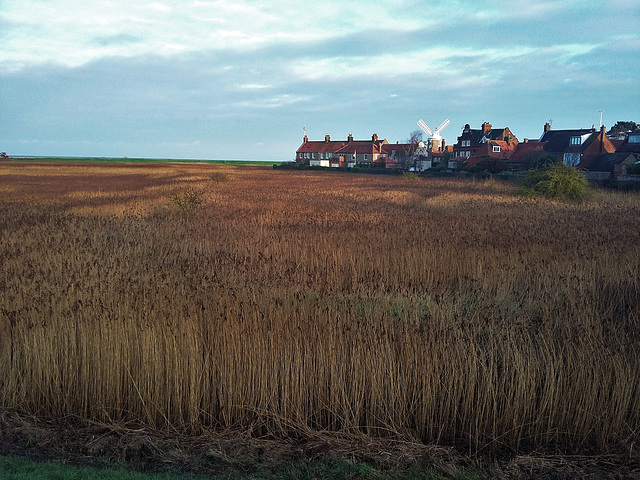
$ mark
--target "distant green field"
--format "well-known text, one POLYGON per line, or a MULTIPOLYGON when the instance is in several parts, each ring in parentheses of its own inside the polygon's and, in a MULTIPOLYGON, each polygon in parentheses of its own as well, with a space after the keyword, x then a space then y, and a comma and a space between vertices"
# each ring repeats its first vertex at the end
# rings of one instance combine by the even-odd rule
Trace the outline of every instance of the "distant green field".
POLYGON ((278 161, 242 160, 207 160, 185 159, 142 158, 134 158, 124 157, 120 158, 108 157, 39 157, 35 156, 33 157, 21 156, 19 157, 11 157, 3 161, 40 161, 55 162, 60 161, 71 162, 97 162, 120 163, 168 163, 172 162, 189 163, 204 163, 213 164, 236 165, 269 165, 283 163, 278 161))

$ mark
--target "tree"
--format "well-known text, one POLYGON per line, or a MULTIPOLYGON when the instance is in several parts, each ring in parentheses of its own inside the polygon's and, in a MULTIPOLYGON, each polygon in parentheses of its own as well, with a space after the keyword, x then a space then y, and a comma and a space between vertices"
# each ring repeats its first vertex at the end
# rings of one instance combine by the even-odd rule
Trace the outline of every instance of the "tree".
POLYGON ((404 150, 397 153, 397 157, 400 164, 403 169, 408 169, 415 166, 416 156, 416 152, 418 151, 420 142, 422 141, 422 131, 418 130, 411 132, 410 137, 406 140, 408 147, 404 150))
POLYGON ((617 140, 627 140, 629 131, 638 130, 639 126, 636 122, 630 121, 619 121, 606 133, 609 138, 617 140))

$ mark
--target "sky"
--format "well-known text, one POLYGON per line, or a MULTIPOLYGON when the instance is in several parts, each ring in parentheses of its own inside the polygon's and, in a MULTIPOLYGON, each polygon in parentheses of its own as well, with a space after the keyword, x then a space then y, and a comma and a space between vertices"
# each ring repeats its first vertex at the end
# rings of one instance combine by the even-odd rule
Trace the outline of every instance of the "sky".
POLYGON ((539 138, 547 121, 556 129, 598 127, 601 115, 607 129, 617 121, 640 121, 640 3, 636 0, 518 0, 506 1, 422 0, 277 0, 125 0, 0 0, 0 149, 12 155, 201 159, 293 160, 306 131, 311 140, 348 138, 369 139, 374 132, 391 143, 407 141, 421 117, 433 129, 447 118, 452 122, 441 133, 448 144, 455 143, 465 124, 478 129, 485 120, 497 128, 509 127, 519 140, 539 138))

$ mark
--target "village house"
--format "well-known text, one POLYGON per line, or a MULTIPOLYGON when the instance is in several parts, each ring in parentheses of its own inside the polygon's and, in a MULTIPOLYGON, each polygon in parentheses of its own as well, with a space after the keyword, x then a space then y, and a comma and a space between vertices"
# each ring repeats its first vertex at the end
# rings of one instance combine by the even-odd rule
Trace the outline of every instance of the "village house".
POLYGON ((621 179, 628 175, 627 168, 637 162, 636 158, 632 153, 624 152, 618 152, 614 153, 602 153, 596 156, 594 160, 592 161, 586 174, 587 178, 594 180, 599 179, 621 179))
POLYGON ((416 153, 417 145, 409 143, 400 143, 398 142, 394 144, 387 143, 382 145, 382 152, 385 162, 385 168, 398 169, 406 169, 410 168, 416 153))
POLYGON ((586 171, 589 177, 595 179, 625 177, 628 171, 636 173, 640 159, 640 130, 629 132, 628 138, 617 147, 607 136, 605 127, 584 129, 552 130, 549 123, 545 123, 543 133, 538 141, 526 139, 520 143, 508 127, 494 129, 490 123, 484 122, 480 129, 471 129, 467 123, 456 143, 445 147, 444 140, 436 146, 428 142, 399 143, 391 144, 385 139, 379 139, 377 134, 373 134, 370 140, 355 140, 350 133, 346 140, 333 141, 328 134, 323 141, 310 141, 306 135, 296 153, 296 162, 303 165, 329 167, 354 167, 358 165, 380 166, 384 168, 423 171, 448 161, 446 166, 450 169, 474 167, 484 160, 495 160, 504 162, 511 170, 524 170, 535 167, 536 161, 543 155, 554 157, 566 164, 586 171))
POLYGON ((628 153, 632 154, 636 157, 637 161, 640 161, 640 130, 636 130, 629 132, 627 138, 620 144, 616 150, 616 153, 628 153))
POLYGON ((591 164, 601 153, 613 153, 616 151, 615 147, 606 135, 606 130, 603 124, 598 131, 593 127, 589 129, 559 130, 552 130, 550 124, 546 122, 540 141, 544 143, 544 152, 555 156, 565 164, 588 170, 591 164))
POLYGON ((490 157, 503 159, 505 160, 509 158, 518 144, 518 140, 508 127, 498 129, 494 129, 490 123, 484 122, 480 129, 471 129, 470 125, 466 124, 463 129, 462 134, 457 138, 457 142, 453 145, 451 163, 453 168, 456 162, 458 167, 463 166, 471 166, 476 164, 483 158, 490 157))
POLYGON ((311 166, 336 167, 353 167, 359 164, 370 164, 384 160, 383 146, 389 143, 385 140, 380 140, 377 134, 373 134, 370 140, 354 140, 352 135, 349 134, 346 141, 332 141, 329 135, 325 135, 325 141, 309 141, 307 135, 304 136, 303 142, 296 152, 296 162, 300 164, 305 164, 311 166))
POLYGON ((544 143, 537 141, 533 141, 526 138, 518 144, 509 159, 509 163, 514 170, 526 170, 535 167, 535 162, 540 156, 544 154, 544 143))

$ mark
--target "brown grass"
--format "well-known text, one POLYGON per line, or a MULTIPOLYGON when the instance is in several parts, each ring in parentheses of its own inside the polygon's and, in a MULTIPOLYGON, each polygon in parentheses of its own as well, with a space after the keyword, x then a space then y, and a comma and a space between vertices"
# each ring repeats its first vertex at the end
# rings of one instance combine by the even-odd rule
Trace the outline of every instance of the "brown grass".
POLYGON ((184 433, 233 427, 260 435, 293 436, 325 431, 413 440, 479 452, 624 453, 635 457, 640 425, 640 196, 596 191, 586 203, 565 203, 516 197, 509 185, 468 181, 282 171, 267 168, 180 164, 153 165, 10 163, 0 168, 0 372, 0 407, 46 417, 77 416, 104 423, 133 422, 184 433), (202 201, 186 211, 170 199, 194 191, 202 201))

